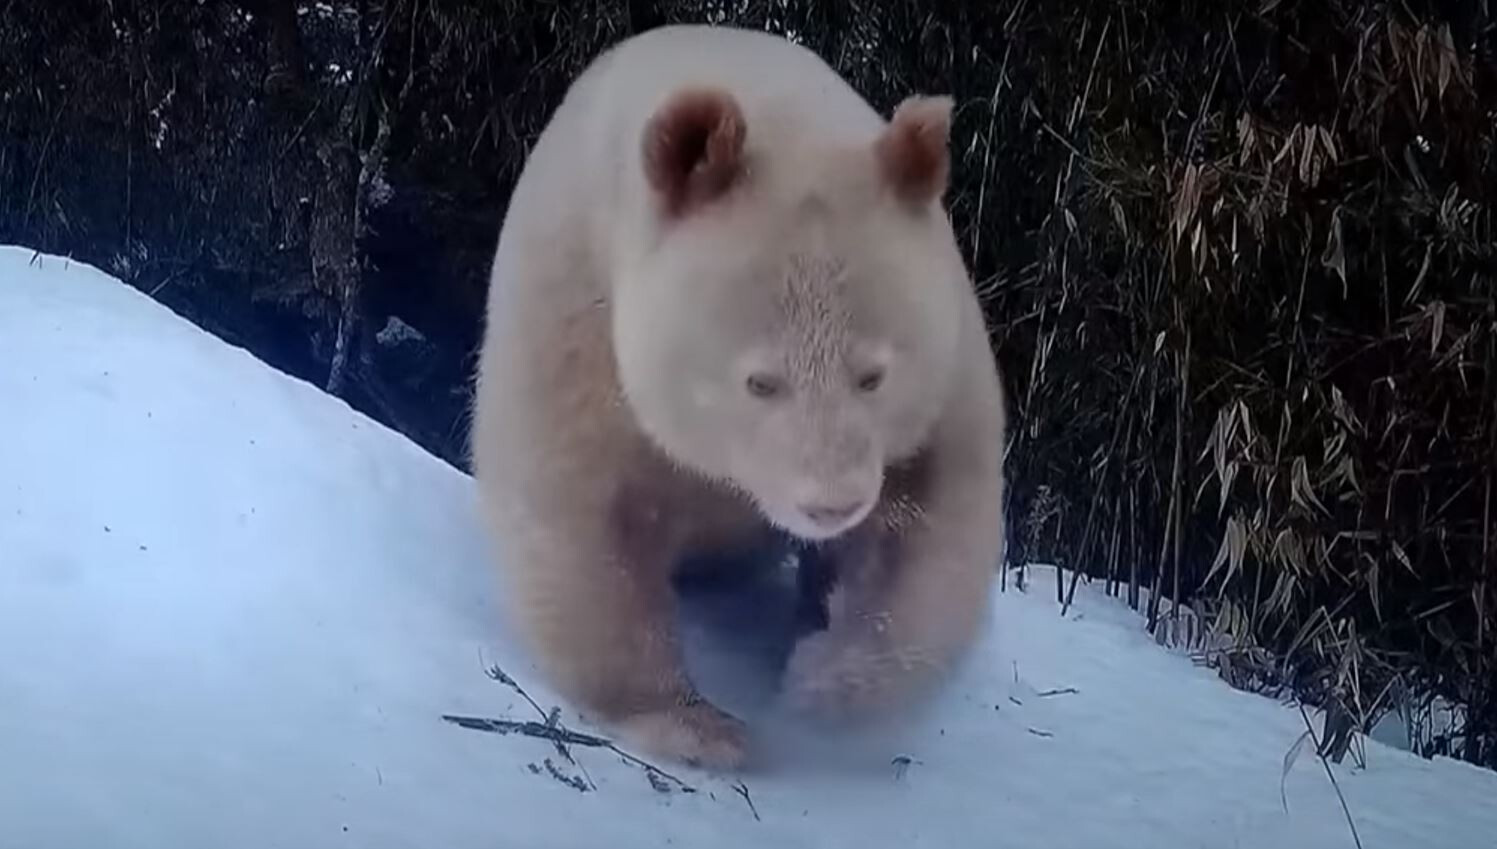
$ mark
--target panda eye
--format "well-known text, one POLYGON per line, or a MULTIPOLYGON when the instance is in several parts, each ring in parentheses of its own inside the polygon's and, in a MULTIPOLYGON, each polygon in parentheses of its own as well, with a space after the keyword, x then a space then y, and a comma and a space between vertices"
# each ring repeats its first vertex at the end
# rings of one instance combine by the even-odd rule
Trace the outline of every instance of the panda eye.
POLYGON ((869 393, 877 391, 881 386, 884 380, 885 375, 883 369, 875 369, 867 372, 860 376, 857 381, 857 388, 860 392, 869 393))
POLYGON ((784 382, 771 375, 756 373, 748 376, 745 383, 746 388, 749 394, 757 398, 768 399, 776 397, 784 392, 784 382))

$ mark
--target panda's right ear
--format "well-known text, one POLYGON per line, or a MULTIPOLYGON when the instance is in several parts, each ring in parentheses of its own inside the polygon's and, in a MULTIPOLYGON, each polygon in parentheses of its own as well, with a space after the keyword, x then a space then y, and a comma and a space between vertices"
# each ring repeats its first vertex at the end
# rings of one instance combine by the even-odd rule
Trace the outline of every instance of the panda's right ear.
POLYGON ((642 162, 647 182, 655 196, 662 214, 669 218, 680 218, 718 199, 729 191, 742 173, 744 143, 746 128, 741 108, 730 93, 717 88, 686 88, 673 93, 647 122, 642 139, 642 162))

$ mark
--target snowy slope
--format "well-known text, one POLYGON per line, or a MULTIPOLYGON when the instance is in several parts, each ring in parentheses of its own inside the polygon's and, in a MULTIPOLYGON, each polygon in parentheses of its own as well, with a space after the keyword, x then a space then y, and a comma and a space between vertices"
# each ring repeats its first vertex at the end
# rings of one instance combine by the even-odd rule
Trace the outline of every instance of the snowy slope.
MULTIPOLYGON (((0 249, 0 849, 80 847, 991 847, 1352 847, 1352 838, 1335 793, 1313 752, 1297 759, 1280 789, 1284 756, 1304 729, 1297 711, 1229 688, 1182 656, 1155 647, 1126 608, 1084 587, 1067 619, 1057 615, 1049 570, 1035 569, 1029 591, 997 593, 993 630, 947 696, 899 732, 820 740, 765 714, 778 744, 769 770, 737 779, 666 768, 695 793, 604 748, 572 744, 573 766, 552 742, 520 734, 498 735, 442 721, 443 714, 528 721, 541 716, 516 690, 484 673, 497 663, 545 710, 555 702, 503 630, 468 479, 330 397, 205 334, 140 294, 93 269, 20 249, 0 249)), ((1334 768, 1366 847, 1497 847, 1497 775, 1368 743, 1368 769, 1334 768)), ((717 684, 763 681, 751 640, 709 643, 692 660, 717 684)), ((749 686, 739 700, 758 716, 749 686)))

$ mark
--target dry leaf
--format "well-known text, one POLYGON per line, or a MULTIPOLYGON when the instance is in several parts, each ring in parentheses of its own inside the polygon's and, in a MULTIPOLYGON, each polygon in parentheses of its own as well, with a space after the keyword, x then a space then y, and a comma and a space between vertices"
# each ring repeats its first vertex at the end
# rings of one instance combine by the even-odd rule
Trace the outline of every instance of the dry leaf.
POLYGON ((1291 485, 1291 499, 1297 505, 1308 510, 1312 504, 1323 513, 1330 514, 1315 494, 1308 473, 1308 467, 1303 455, 1294 457, 1292 466, 1291 485))
POLYGON ((1414 568, 1410 559, 1402 547, 1396 540, 1389 540, 1393 554, 1411 575, 1417 578, 1418 574, 1414 568))
POLYGON ((1443 301, 1436 300, 1430 304, 1427 310, 1432 318, 1433 325, 1431 339, 1431 356, 1435 355, 1444 330, 1446 311, 1446 307, 1443 301))
POLYGON ((1240 574, 1245 558, 1248 541, 1247 531, 1239 516, 1235 515, 1228 519, 1220 547, 1203 583, 1208 586, 1223 565, 1227 566, 1227 572, 1223 582, 1223 588, 1240 574))
POLYGON ((1421 291, 1431 266, 1433 247, 1433 242, 1426 242, 1423 260, 1414 283, 1404 301, 1406 305, 1412 303, 1421 291))
POLYGON ((1347 285, 1345 247, 1343 239, 1343 227, 1342 223, 1343 209, 1339 204, 1333 212, 1331 226, 1327 234, 1327 239, 1320 261, 1323 267, 1334 270, 1340 278, 1343 285, 1343 297, 1348 296, 1347 285))
POLYGON ((1312 740, 1311 730, 1307 729, 1299 735, 1296 741, 1286 753, 1283 759, 1281 774, 1281 800, 1284 810, 1288 811, 1286 787, 1287 777, 1304 748, 1306 743, 1312 740))
POLYGON ((1437 90, 1439 97, 1443 99, 1453 75, 1455 63, 1455 51, 1450 29, 1448 23, 1441 26, 1439 36, 1437 68, 1437 90))

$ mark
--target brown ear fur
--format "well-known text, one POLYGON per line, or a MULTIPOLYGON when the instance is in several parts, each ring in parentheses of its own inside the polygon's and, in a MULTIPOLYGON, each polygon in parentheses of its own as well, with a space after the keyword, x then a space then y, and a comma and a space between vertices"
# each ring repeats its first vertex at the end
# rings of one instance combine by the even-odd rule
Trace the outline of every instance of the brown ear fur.
POLYGON ((949 136, 953 99, 948 96, 916 96, 907 97, 896 109, 887 128, 875 143, 874 152, 882 175, 897 197, 911 205, 924 205, 939 199, 947 188, 950 167, 949 136))
POLYGON ((678 217, 720 197, 730 188, 741 172, 746 129, 743 114, 736 100, 728 92, 711 88, 686 88, 675 93, 656 112, 647 124, 642 141, 643 164, 647 180, 662 204, 664 213, 669 217, 678 217))

